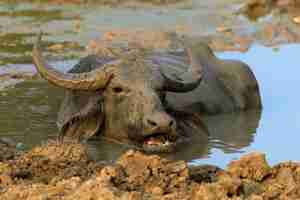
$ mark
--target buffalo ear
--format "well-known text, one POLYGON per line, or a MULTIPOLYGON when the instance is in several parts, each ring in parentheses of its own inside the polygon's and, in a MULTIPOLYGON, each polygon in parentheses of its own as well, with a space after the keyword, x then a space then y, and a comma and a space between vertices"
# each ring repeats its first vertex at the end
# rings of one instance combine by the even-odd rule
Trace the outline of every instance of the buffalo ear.
POLYGON ((100 129, 103 123, 104 118, 103 107, 103 99, 101 95, 94 92, 78 91, 66 91, 65 99, 63 100, 58 116, 57 124, 60 131, 60 136, 63 138, 67 137, 75 140, 88 139, 97 133, 100 129))

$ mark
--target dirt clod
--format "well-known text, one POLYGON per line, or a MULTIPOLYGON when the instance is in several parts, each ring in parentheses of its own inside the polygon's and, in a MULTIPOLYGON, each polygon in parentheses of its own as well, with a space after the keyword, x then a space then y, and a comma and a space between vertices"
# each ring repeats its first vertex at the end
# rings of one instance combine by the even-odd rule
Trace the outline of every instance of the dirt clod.
POLYGON ((58 142, 48 142, 48 143, 16 156, 12 159, 0 161, 0 199, 6 200, 41 199, 60 200, 64 199, 103 200, 138 200, 145 199, 156 200, 160 199, 171 200, 175 199, 210 200, 220 199, 225 200, 239 200, 243 199, 250 200, 277 199, 282 200, 300 198, 300 164, 291 162, 281 163, 271 168, 266 162, 264 154, 254 153, 242 156, 240 160, 232 161, 225 170, 209 165, 198 166, 190 169, 184 161, 174 161, 165 159, 155 155, 147 155, 138 151, 130 150, 123 154, 113 163, 95 162, 89 158, 84 145, 70 142, 62 144, 58 142))
POLYGON ((264 177, 265 177, 269 174, 270 170, 270 168, 266 161, 265 156, 264 154, 258 153, 251 153, 241 157, 240 160, 233 161, 228 165, 227 169, 229 173, 233 176, 236 176, 241 178, 245 178, 256 181, 262 181, 264 177))

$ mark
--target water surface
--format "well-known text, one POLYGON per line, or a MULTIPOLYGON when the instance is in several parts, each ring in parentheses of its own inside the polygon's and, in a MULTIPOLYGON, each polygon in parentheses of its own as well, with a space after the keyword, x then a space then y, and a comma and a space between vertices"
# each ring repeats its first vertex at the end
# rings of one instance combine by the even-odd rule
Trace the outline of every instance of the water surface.
POLYGON ((257 46, 251 49, 246 54, 234 53, 226 53, 219 56, 223 58, 236 58, 244 61, 250 65, 258 80, 261 92, 263 104, 263 110, 261 119, 255 135, 254 141, 246 148, 242 150, 246 152, 257 150, 255 151, 265 152, 269 161, 274 164, 284 160, 292 160, 299 161, 300 157, 298 153, 299 148, 300 118, 300 110, 298 105, 300 97, 299 90, 300 81, 299 76, 300 71, 298 58, 299 56, 300 45, 286 45, 281 47, 278 49, 274 49, 257 46))
MULTIPOLYGON (((300 83, 299 75, 300 71, 297 60, 300 49, 300 45, 283 46, 278 50, 258 46, 252 47, 248 53, 234 53, 230 52, 218 54, 219 58, 232 58, 242 60, 251 66, 258 80, 261 92, 264 110, 261 112, 255 110, 243 112, 206 117, 202 119, 204 123, 208 128, 210 133, 210 139, 208 143, 200 138, 194 140, 191 144, 179 149, 175 154, 169 155, 164 154, 165 157, 179 159, 184 159, 193 164, 209 163, 224 166, 231 160, 245 153, 253 151, 258 151, 266 153, 268 161, 273 164, 285 160, 299 160, 299 156, 297 151, 299 147, 299 132, 300 128, 299 121, 300 116, 298 103, 300 98, 298 90, 300 83)), ((37 145, 49 138, 55 136, 57 132, 55 123, 56 115, 63 93, 61 89, 51 86, 46 81, 34 81, 18 84, 15 88, 1 92, 0 111, 0 136, 11 136, 18 141, 24 143, 27 148, 37 145)), ((118 144, 114 144, 104 141, 90 141, 88 144, 94 158, 112 160, 122 153, 128 149, 118 144)), ((71 61, 67 63, 56 63, 57 67, 64 71, 77 61, 71 61)))

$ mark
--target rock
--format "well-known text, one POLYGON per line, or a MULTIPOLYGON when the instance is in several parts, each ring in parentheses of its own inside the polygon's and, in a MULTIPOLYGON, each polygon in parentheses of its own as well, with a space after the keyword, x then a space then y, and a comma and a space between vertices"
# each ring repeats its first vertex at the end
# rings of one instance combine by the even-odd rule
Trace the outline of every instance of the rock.
POLYGON ((265 156, 264 154, 258 153, 250 153, 246 155, 245 155, 240 158, 240 160, 231 161, 227 167, 227 170, 229 174, 236 177, 245 178, 256 181, 262 181, 264 177, 266 177, 270 172, 270 168, 266 161, 265 156))
POLYGON ((300 197, 300 190, 299 179, 298 175, 297 175, 300 168, 300 164, 299 163, 289 162, 284 162, 286 163, 281 163, 273 167, 269 176, 263 183, 264 188, 264 192, 263 194, 266 198, 281 199, 299 199, 300 197))
POLYGON ((0 143, 1 143, 10 147, 16 147, 17 143, 13 140, 9 138, 5 137, 1 137, 0 139, 0 143))
POLYGON ((163 195, 163 191, 162 188, 158 187, 153 187, 151 193, 155 196, 162 196, 163 195))
POLYGON ((19 142, 20 143, 15 144, 17 145, 15 146, 17 151, 21 151, 24 150, 25 146, 24 144, 19 142))
POLYGON ((240 191, 241 185, 242 187, 242 182, 239 178, 235 177, 231 177, 229 174, 225 173, 218 177, 218 181, 215 184, 217 189, 216 192, 223 193, 223 195, 227 196, 231 196, 238 195, 238 194, 240 191))
POLYGON ((79 20, 75 20, 74 23, 74 31, 78 33, 79 31, 80 33, 81 27, 81 21, 79 20))
POLYGON ((299 7, 300 3, 300 1, 298 0, 276 0, 275 2, 278 7, 283 7, 287 8, 289 6, 295 7, 299 7))
POLYGON ((7 163, 1 162, 0 163, 0 174, 4 174, 8 172, 9 170, 9 165, 7 163))
POLYGON ((217 174, 223 172, 223 170, 216 166, 210 165, 201 165, 197 166, 189 166, 189 175, 192 180, 199 183, 203 182, 207 182, 207 183, 211 182, 215 182, 217 178, 217 174))
POLYGON ((105 162, 95 162, 89 159, 84 145, 73 142, 60 143, 56 142, 48 142, 48 143, 17 156, 12 159, 0 162, 0 199, 7 200, 47 199, 60 200, 71 200, 75 199, 90 200, 140 200, 144 199, 151 200, 234 200, 252 200, 275 199, 283 200, 300 198, 300 164, 291 162, 282 163, 270 168, 266 163, 264 154, 254 153, 243 156, 238 160, 231 162, 228 166, 228 171, 209 165, 198 166, 189 169, 185 162, 164 159, 156 155, 149 155, 133 150, 129 150, 113 163, 105 162))
POLYGON ((55 44, 50 46, 49 45, 48 50, 55 51, 59 51, 63 49, 64 49, 64 45, 60 44, 55 44))
POLYGON ((250 197, 251 195, 253 199, 255 195, 258 195, 262 193, 263 192, 263 188, 262 188, 261 184, 258 183, 254 181, 247 179, 246 179, 242 181, 242 191, 245 197, 250 197))
POLYGON ((285 168, 281 169, 277 175, 277 178, 278 182, 279 182, 284 185, 289 186, 295 185, 295 181, 293 177, 293 173, 291 169, 289 168, 285 168))
POLYGON ((116 163, 123 167, 126 175, 125 183, 121 187, 131 190, 134 188, 140 188, 147 192, 152 192, 153 188, 157 187, 161 188, 164 193, 169 193, 177 188, 182 188, 186 187, 189 181, 188 170, 186 163, 182 161, 172 161, 172 162, 155 155, 148 156, 139 152, 134 152, 130 151, 120 157, 116 163))
POLYGON ((216 31, 219 32, 224 33, 228 32, 232 32, 232 29, 228 27, 222 26, 220 26, 216 28, 216 31))
POLYGON ((245 5, 241 10, 240 12, 247 16, 250 20, 256 20, 260 17, 264 16, 270 13, 271 8, 272 4, 272 0, 248 0, 245 5))
POLYGON ((0 187, 6 187, 10 185, 12 185, 13 181, 10 176, 3 174, 1 175, 0 176, 0 187))
POLYGON ((61 144, 58 142, 50 142, 46 144, 35 148, 30 151, 23 154, 14 160, 8 163, 11 170, 10 175, 16 178, 35 182, 48 183, 54 183, 67 178, 75 176, 79 176, 84 178, 88 178, 88 176, 94 169, 88 168, 91 167, 88 156, 86 150, 84 146, 78 143, 67 143, 61 144))
POLYGON ((248 200, 263 200, 265 199, 261 196, 257 195, 253 195, 249 197, 248 200))
MULTIPOLYGON (((13 159, 17 154, 17 152, 15 146, 11 146, 6 143, 1 143, 0 141, 0 164, 2 160, 3 161, 4 161, 13 159)), ((1 167, 0 165, 0 169, 1 171, 1 167)))
POLYGON ((293 22, 297 24, 300 24, 300 16, 296 16, 298 17, 293 17, 293 22))
POLYGON ((113 182, 115 184, 120 184, 125 177, 125 173, 123 168, 119 165, 114 165, 112 166, 108 166, 104 167, 98 174, 95 175, 99 178, 98 179, 104 182, 113 182))
POLYGON ((249 6, 259 5, 264 6, 269 4, 272 2, 269 0, 247 0, 246 4, 249 6))
POLYGON ((191 193, 192 199, 198 200, 199 199, 211 200, 222 199, 231 199, 228 197, 238 197, 240 194, 240 190, 242 181, 239 179, 230 177, 226 172, 218 177, 218 181, 213 183, 197 184, 192 184, 192 191, 191 193))
POLYGON ((26 169, 19 169, 15 170, 11 172, 10 171, 10 175, 12 178, 23 179, 27 179, 32 178, 32 174, 30 170, 26 169))
POLYGON ((165 199, 185 199, 186 193, 180 193, 180 190, 187 191, 187 186, 189 182, 186 163, 180 161, 176 162, 163 159, 158 156, 149 156, 142 153, 130 150, 119 158, 115 164, 103 168, 95 177, 88 180, 81 185, 73 194, 69 195, 66 199, 108 199, 113 200, 130 199, 134 200, 145 199, 160 199, 164 196, 165 199))
POLYGON ((218 199, 217 197, 217 193, 213 190, 214 189, 210 187, 212 186, 201 185, 197 185, 192 187, 192 199, 197 200, 197 199, 202 200, 214 200, 218 199))

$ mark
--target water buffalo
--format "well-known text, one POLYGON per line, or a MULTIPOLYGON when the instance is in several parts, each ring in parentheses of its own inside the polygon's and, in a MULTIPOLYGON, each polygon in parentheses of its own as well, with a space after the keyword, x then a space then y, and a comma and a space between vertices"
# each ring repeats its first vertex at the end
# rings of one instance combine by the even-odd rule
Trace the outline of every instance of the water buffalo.
POLYGON ((186 44, 185 51, 171 52, 159 52, 152 50, 140 48, 124 50, 121 54, 114 58, 101 55, 91 55, 84 58, 67 73, 61 72, 50 66, 41 55, 40 47, 41 35, 33 48, 33 61, 40 75, 51 83, 66 89, 66 94, 59 112, 57 124, 62 136, 76 138, 88 138, 99 132, 102 137, 113 139, 119 142, 132 144, 146 151, 170 151, 179 144, 187 140, 194 129, 201 129, 199 115, 189 111, 189 100, 198 104, 197 108, 203 113, 213 114, 261 107, 259 91, 256 79, 247 65, 237 61, 222 61, 216 58, 210 48, 204 43, 186 44))

